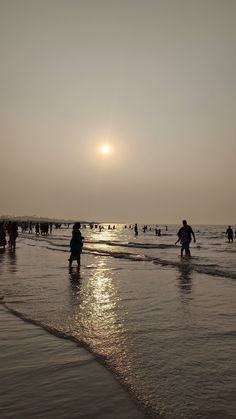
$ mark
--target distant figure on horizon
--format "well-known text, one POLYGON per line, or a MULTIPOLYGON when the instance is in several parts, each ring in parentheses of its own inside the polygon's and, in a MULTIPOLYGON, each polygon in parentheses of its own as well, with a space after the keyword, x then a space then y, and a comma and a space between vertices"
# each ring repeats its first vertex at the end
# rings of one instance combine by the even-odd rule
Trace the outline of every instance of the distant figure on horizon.
POLYGON ((17 222, 12 222, 10 226, 9 237, 9 247, 11 250, 15 250, 16 244, 16 239, 18 236, 18 226, 17 222))
POLYGON ((1 222, 0 225, 0 247, 3 247, 5 250, 6 243, 7 245, 6 238, 6 233, 5 229, 4 222, 1 222))
POLYGON ((68 258, 69 264, 69 269, 70 267, 71 269, 73 260, 76 260, 77 262, 78 267, 80 267, 80 258, 82 250, 83 245, 83 241, 84 237, 81 235, 80 228, 81 224, 78 222, 74 224, 72 233, 72 237, 70 243, 71 254, 69 260, 68 258))
POLYGON ((226 234, 228 238, 229 243, 232 242, 233 242, 233 231, 230 225, 229 225, 226 231, 226 234))
POLYGON ((194 244, 196 241, 195 235, 194 233, 191 227, 191 226, 188 225, 186 220, 183 220, 182 223, 183 223, 183 227, 181 227, 177 234, 178 235, 178 239, 175 244, 177 244, 180 240, 181 246, 181 259, 183 256, 184 250, 185 252, 185 256, 190 257, 191 257, 189 246, 193 235, 194 244))
POLYGON ((138 228, 136 223, 134 227, 135 234, 137 237, 138 233, 138 228))

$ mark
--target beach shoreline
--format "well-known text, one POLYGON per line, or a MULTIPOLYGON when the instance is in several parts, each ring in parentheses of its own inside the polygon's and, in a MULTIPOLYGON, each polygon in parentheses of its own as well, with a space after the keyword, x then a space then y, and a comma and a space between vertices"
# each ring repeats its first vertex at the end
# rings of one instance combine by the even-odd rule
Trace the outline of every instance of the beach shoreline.
POLYGON ((129 394, 123 389, 106 368, 99 364, 93 356, 83 348, 71 341, 60 339, 33 323, 18 317, 16 313, 11 312, 1 303, 0 308, 0 346, 1 380, 2 384, 0 407, 1 419, 8 419, 13 417, 17 419, 34 418, 91 418, 138 418, 143 419, 147 416, 137 408, 130 398, 129 394), (70 373, 66 371, 67 367, 70 373))
POLYGON ((6 419, 32 417, 47 418, 56 417, 126 418, 163 417, 167 419, 198 417, 221 419, 230 419, 236 410, 234 399, 234 372, 236 367, 233 349, 235 315, 233 291, 235 286, 234 244, 229 246, 218 227, 208 226, 207 235, 198 233, 197 246, 193 246, 193 256, 190 261, 180 259, 178 247, 173 245, 176 234, 175 228, 170 228, 168 236, 157 237, 150 231, 135 239, 131 230, 123 229, 83 232, 86 237, 79 270, 75 263, 71 271, 68 265, 70 230, 62 229, 50 235, 19 234, 15 251, 7 249, 1 253, 0 264, 1 296, 5 296, 1 305, 2 366, 11 365, 12 376, 5 370, 2 379, 7 382, 6 392, 2 393, 1 407, 6 419), (35 390, 32 399, 40 411, 32 410, 29 383, 33 378, 35 390), (38 383, 37 376, 42 377, 38 383), (32 365, 29 371, 28 362, 32 365))

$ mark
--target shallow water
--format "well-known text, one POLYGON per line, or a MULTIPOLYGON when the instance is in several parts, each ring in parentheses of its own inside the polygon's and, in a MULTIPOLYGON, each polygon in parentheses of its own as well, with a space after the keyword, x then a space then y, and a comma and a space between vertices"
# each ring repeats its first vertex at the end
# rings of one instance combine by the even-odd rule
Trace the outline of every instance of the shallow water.
POLYGON ((128 395, 105 368, 97 362, 90 353, 73 342, 59 338, 45 332, 42 328, 21 320, 0 306, 0 362, 1 368, 0 385, 0 419, 10 419, 55 418, 60 419, 95 418, 100 417, 105 419, 125 417, 129 419, 142 419, 146 417, 134 404, 128 395))
POLYGON ((108 368, 150 416, 170 419, 213 418, 227 419, 236 417, 235 386, 236 367, 235 346, 236 329, 235 325, 236 243, 228 244, 225 237, 225 228, 221 226, 194 226, 198 242, 192 246, 192 260, 179 260, 179 247, 175 246, 177 226, 170 226, 165 235, 158 237, 151 231, 134 236, 133 231, 120 226, 114 230, 95 231, 88 229, 81 230, 85 240, 81 269, 68 272, 67 263, 71 230, 61 229, 46 237, 38 237, 26 233, 19 238, 15 253, 4 252, 0 256, 0 290, 8 307, 48 328, 56 335, 61 333, 78 341, 94 354, 101 363, 108 368))

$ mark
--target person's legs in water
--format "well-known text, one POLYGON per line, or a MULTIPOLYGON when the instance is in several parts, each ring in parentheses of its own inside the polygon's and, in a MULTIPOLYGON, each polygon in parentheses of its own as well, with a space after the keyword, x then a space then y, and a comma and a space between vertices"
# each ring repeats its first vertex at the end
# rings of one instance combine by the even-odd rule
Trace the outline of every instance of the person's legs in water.
POLYGON ((185 256, 187 257, 191 257, 189 246, 189 244, 187 243, 183 243, 181 249, 181 258, 183 258, 183 254, 185 251, 185 256))
POLYGON ((185 254, 187 257, 191 257, 190 248, 189 247, 189 243, 186 243, 185 248, 185 254))
POLYGON ((69 269, 71 269, 72 265, 72 261, 73 261, 71 257, 71 255, 68 260, 69 262, 69 269))
POLYGON ((77 263, 79 269, 80 266, 80 255, 77 259, 77 263))

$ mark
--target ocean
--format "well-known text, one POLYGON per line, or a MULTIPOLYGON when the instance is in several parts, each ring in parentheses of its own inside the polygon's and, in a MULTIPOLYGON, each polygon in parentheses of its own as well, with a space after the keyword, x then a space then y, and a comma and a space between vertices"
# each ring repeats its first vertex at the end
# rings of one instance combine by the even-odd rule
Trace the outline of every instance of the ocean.
MULTIPOLYGON (((7 250, 0 254, 0 292, 7 310, 21 318, 47 330, 59 340, 68 339, 78 343, 104 370, 108 371, 129 395, 130 399, 146 417, 169 419, 236 419, 236 299, 235 295, 236 275, 236 242, 228 243, 225 233, 227 226, 199 225, 192 226, 196 236, 196 243, 191 244, 191 259, 180 258, 180 245, 176 245, 178 225, 169 225, 167 230, 162 226, 162 236, 156 236, 153 225, 145 233, 139 225, 139 235, 135 237, 133 229, 118 225, 112 230, 104 223, 104 230, 85 228, 80 229, 84 239, 80 271, 75 267, 69 272, 68 263, 71 228, 54 229, 51 235, 37 236, 33 233, 20 233, 15 253, 7 250)), ((116 408, 116 417, 125 418, 131 417, 128 411, 120 410, 116 408)), ((67 413, 56 417, 87 417, 74 414, 67 405, 67 413)), ((67 378, 73 377, 73 367, 67 378)), ((12 417, 17 418, 12 405, 12 417)), ((89 401, 85 399, 84 413, 89 401)), ((101 413, 98 417, 102 418, 108 417, 101 413)), ((55 399, 59 396, 55 391, 55 399)), ((45 414, 44 418, 52 417, 45 414)))

